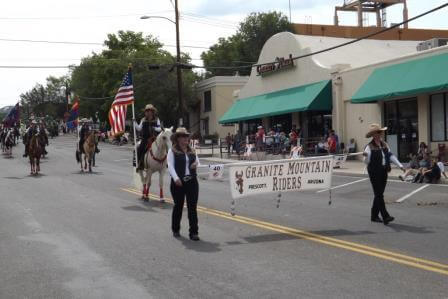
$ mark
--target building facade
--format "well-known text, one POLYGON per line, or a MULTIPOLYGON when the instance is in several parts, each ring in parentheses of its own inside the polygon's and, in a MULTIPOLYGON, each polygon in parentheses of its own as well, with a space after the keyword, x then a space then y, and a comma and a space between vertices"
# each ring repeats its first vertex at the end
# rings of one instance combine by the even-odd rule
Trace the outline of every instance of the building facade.
POLYGON ((267 129, 275 127, 288 133, 293 125, 301 129, 303 139, 322 139, 331 128, 339 129, 333 124, 338 122, 339 105, 334 105, 334 87, 332 83, 332 74, 344 70, 380 62, 386 58, 391 59, 416 51, 417 41, 400 41, 366 40, 341 48, 308 57, 307 54, 335 46, 353 39, 300 35, 284 32, 272 36, 265 44, 261 52, 257 66, 252 69, 251 75, 246 85, 241 89, 238 100, 220 120, 222 124, 239 122, 242 134, 252 133, 255 128, 261 124, 267 129), (289 58, 299 56, 303 57, 294 61, 289 58), (252 101, 253 106, 249 107, 252 101))
POLYGON ((333 74, 333 87, 335 91, 335 101, 338 105, 339 122, 335 125, 345 140, 353 138, 364 145, 367 141, 364 135, 370 123, 377 123, 389 127, 385 137, 393 152, 397 154, 400 159, 406 161, 409 154, 417 152, 419 143, 424 142, 430 145, 433 154, 437 154, 439 146, 445 144, 448 140, 447 124, 448 120, 447 107, 448 76, 445 75, 448 68, 448 46, 445 46, 429 50, 418 52, 378 63, 342 71, 333 74))
POLYGON ((389 127, 386 138, 392 149, 405 162, 410 153, 416 152, 420 141, 430 145, 434 152, 448 140, 448 102, 447 98, 448 76, 444 75, 448 66, 448 46, 422 51, 416 50, 422 41, 365 40, 325 52, 308 56, 306 55, 347 42, 352 39, 298 35, 288 33, 279 33, 268 40, 262 49, 258 63, 252 70, 251 75, 246 85, 241 89, 238 99, 219 121, 223 124, 238 123, 241 134, 252 134, 259 124, 268 129, 275 127, 287 133, 293 124, 301 128, 303 140, 320 139, 327 135, 329 129, 334 129, 343 143, 347 144, 352 137, 358 145, 358 149, 366 143, 365 133, 371 123, 378 123, 389 127), (300 57, 294 60, 290 57, 300 57))
POLYGON ((223 139, 228 133, 235 134, 235 127, 233 124, 227 125, 221 125, 218 121, 222 116, 233 104, 238 95, 239 90, 247 83, 248 77, 242 76, 216 76, 197 83, 195 87, 196 96, 198 99, 198 106, 194 111, 190 111, 190 129, 192 132, 201 136, 218 135, 223 139))

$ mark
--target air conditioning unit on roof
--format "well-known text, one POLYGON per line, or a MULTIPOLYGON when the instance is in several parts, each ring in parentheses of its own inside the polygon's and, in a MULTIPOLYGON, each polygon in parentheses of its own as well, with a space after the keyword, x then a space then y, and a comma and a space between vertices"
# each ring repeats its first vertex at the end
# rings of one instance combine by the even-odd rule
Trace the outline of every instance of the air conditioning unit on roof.
POLYGON ((422 51, 439 47, 444 46, 448 44, 448 38, 435 38, 419 43, 417 46, 417 51, 422 51))

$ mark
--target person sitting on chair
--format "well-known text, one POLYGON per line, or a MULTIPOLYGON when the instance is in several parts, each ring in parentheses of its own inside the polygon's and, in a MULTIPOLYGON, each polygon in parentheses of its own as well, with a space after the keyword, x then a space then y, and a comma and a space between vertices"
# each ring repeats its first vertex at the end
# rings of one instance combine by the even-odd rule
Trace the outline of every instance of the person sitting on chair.
POLYGON ((161 126, 159 118, 157 116, 157 109, 151 104, 147 104, 144 110, 145 116, 138 125, 134 119, 134 124, 137 131, 141 132, 141 141, 139 146, 137 150, 138 156, 137 170, 143 170, 144 166, 143 164, 145 153, 146 155, 147 150, 151 145, 157 134, 157 133, 161 132, 161 126))

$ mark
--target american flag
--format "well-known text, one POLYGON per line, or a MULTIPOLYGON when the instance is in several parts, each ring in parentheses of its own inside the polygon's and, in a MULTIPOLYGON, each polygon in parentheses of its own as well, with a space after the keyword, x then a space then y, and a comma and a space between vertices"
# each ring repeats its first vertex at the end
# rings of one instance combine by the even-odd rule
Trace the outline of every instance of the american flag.
POLYGON ((125 125, 127 109, 127 105, 134 103, 134 97, 132 76, 131 67, 125 75, 109 112, 109 121, 111 126, 112 136, 114 136, 125 131, 125 125))

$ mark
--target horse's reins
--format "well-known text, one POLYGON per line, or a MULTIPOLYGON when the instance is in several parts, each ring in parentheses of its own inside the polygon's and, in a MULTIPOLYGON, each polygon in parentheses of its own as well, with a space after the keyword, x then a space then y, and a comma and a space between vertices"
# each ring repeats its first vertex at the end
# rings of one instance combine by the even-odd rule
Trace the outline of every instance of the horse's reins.
MULTIPOLYGON (((162 164, 166 161, 167 157, 167 153, 161 158, 159 158, 155 157, 155 156, 152 150, 152 145, 149 149, 150 154, 153 159, 158 162, 162 164)), ((156 145, 156 147, 159 147, 157 138, 156 139, 154 142, 156 145)))

